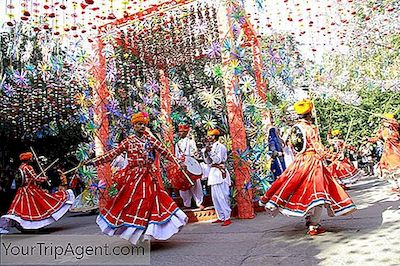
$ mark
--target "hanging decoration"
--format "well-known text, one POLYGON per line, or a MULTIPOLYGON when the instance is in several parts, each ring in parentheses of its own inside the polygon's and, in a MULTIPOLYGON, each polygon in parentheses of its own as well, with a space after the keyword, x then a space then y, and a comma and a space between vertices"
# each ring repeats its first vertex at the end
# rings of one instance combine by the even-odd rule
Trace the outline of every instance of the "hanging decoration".
MULTIPOLYGON (((262 111, 271 111, 277 126, 285 125, 288 115, 286 109, 305 87, 316 97, 328 101, 334 100, 347 105, 358 106, 365 104, 365 97, 375 91, 386 93, 396 93, 400 90, 398 77, 399 23, 399 1, 369 1, 368 6, 359 0, 330 2, 316 1, 267 1, 260 0, 222 1, 233 10, 230 14, 232 36, 220 36, 216 1, 169 0, 125 1, 103 0, 20 0, 5 0, 5 31, 0 34, 2 64, 0 70, 1 110, 2 128, 9 128, 16 137, 31 139, 60 134, 60 127, 80 124, 88 142, 78 146, 77 159, 84 160, 94 155, 96 131, 103 125, 93 118, 99 105, 93 94, 98 86, 97 81, 87 70, 100 62, 93 56, 97 51, 88 47, 99 35, 104 46, 101 52, 105 60, 106 92, 108 97, 104 99, 109 125, 109 134, 103 145, 106 149, 113 147, 132 130, 128 119, 136 111, 146 111, 152 115, 151 129, 162 136, 162 125, 166 123, 161 116, 161 92, 168 85, 172 108, 171 119, 174 127, 183 122, 190 123, 197 140, 201 140, 207 129, 217 127, 225 134, 220 138, 229 148, 229 171, 236 162, 249 163, 250 178, 231 194, 246 196, 254 194, 253 200, 268 187, 271 175, 265 123, 262 111), (232 146, 234 136, 230 136, 226 97, 233 106, 242 112, 248 147, 237 151, 232 146), (254 63, 254 41, 260 41, 262 62, 254 63), (231 92, 224 91, 224 80, 235 80, 231 92)), ((81 174, 92 188, 101 187, 92 169, 85 169, 81 174)), ((387 108, 398 106, 390 101, 387 108)))
POLYGON ((73 61, 67 57, 67 52, 62 50, 53 40, 44 35, 38 35, 29 27, 19 24, 15 32, 2 33, 0 40, 1 44, 0 57, 2 59, 0 67, 1 86, 0 113, 2 123, 7 123, 7 128, 13 132, 15 138, 29 139, 40 138, 47 135, 57 135, 57 128, 76 123, 77 107, 74 103, 74 96, 84 88, 72 66, 73 61))

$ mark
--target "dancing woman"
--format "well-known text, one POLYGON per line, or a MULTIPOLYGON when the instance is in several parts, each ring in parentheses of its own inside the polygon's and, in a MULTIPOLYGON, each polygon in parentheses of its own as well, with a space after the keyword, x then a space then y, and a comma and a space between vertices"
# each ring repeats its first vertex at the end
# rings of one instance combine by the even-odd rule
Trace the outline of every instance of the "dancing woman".
POLYGON ((306 224, 309 228, 308 235, 317 235, 327 231, 319 225, 323 208, 326 207, 330 216, 335 216, 348 214, 357 209, 350 197, 336 181, 326 167, 324 162, 325 158, 332 156, 324 148, 320 140, 318 129, 312 122, 312 115, 313 103, 308 99, 296 102, 294 109, 301 119, 298 122, 292 129, 291 140, 295 148, 298 152, 293 163, 285 170, 260 199, 260 204, 273 211, 277 209, 285 215, 296 216, 306 216, 307 223, 306 224))
POLYGON ((400 147, 399 124, 392 113, 388 113, 383 115, 382 123, 380 128, 377 133, 375 138, 370 138, 369 141, 374 143, 380 139, 384 139, 384 149, 379 164, 380 175, 389 182, 392 184, 391 192, 400 192, 400 147))
POLYGON ((335 151, 336 156, 332 163, 328 167, 328 168, 332 175, 344 189, 347 189, 347 185, 352 184, 359 180, 362 176, 361 171, 351 164, 348 159, 345 155, 345 149, 354 149, 354 148, 346 144, 344 140, 340 139, 340 130, 333 130, 331 133, 333 137, 332 139, 328 133, 328 141, 333 147, 335 151))
POLYGON ((103 233, 110 236, 117 235, 129 241, 135 245, 141 237, 146 238, 152 237, 161 240, 166 240, 179 231, 181 227, 185 225, 188 219, 184 212, 178 208, 176 204, 160 184, 156 174, 156 168, 154 164, 155 156, 155 152, 158 152, 174 164, 176 161, 168 150, 155 138, 145 129, 149 122, 149 115, 144 112, 133 114, 131 121, 134 130, 134 134, 129 136, 120 143, 118 147, 92 160, 95 165, 99 165, 111 161, 123 152, 127 152, 128 164, 125 168, 115 173, 114 179, 118 193, 109 199, 104 208, 101 209, 96 221, 103 233))
POLYGON ((18 189, 7 214, 1 217, 0 226, 0 233, 7 233, 10 226, 16 226, 19 230, 40 229, 58 220, 68 211, 75 199, 73 191, 69 189, 67 190, 61 190, 52 194, 48 193, 39 187, 38 184, 46 181, 46 176, 37 176, 31 164, 33 156, 31 152, 27 152, 20 155, 21 164, 18 169, 19 174, 22 179, 22 184, 18 189))

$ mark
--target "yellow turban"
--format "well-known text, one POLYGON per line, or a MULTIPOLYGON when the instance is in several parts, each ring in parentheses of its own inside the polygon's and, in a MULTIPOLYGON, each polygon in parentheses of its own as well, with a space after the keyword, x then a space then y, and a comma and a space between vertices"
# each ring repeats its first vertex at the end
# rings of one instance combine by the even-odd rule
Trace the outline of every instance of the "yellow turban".
POLYGON ((136 113, 132 115, 131 119, 131 123, 134 124, 139 123, 137 122, 142 122, 144 124, 148 124, 150 120, 149 118, 149 114, 145 112, 138 112, 140 113, 136 113))
POLYGON ((382 116, 383 118, 388 119, 394 119, 394 114, 392 113, 384 113, 382 116))
POLYGON ((207 136, 214 136, 218 135, 216 136, 220 135, 220 131, 217 129, 210 129, 209 131, 208 129, 207 136))
POLYGON ((332 130, 332 135, 335 136, 339 135, 341 133, 339 129, 335 129, 337 130, 332 130))
POLYGON ((297 101, 294 105, 294 109, 297 114, 302 115, 307 114, 311 112, 313 108, 313 104, 310 99, 302 99, 304 100, 297 101))

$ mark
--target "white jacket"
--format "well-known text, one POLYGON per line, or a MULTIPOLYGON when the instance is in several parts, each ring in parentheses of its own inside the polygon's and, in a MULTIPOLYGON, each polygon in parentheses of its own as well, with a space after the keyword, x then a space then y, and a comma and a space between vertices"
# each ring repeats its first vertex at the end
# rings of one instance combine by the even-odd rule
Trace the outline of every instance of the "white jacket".
POLYGON ((179 159, 180 159, 184 156, 189 156, 194 157, 197 150, 196 144, 194 140, 187 137, 184 138, 179 140, 175 145, 175 156, 179 159))
MULTIPOLYGON (((211 160, 211 164, 225 164, 225 163, 227 159, 227 149, 225 145, 219 142, 218 142, 213 143, 213 144, 210 152, 208 152, 207 157, 211 160)), ((226 181, 229 186, 231 185, 231 179, 229 173, 226 168, 226 176, 224 179, 220 169, 211 165, 211 168, 208 177, 208 185, 213 185, 220 184, 226 181)))

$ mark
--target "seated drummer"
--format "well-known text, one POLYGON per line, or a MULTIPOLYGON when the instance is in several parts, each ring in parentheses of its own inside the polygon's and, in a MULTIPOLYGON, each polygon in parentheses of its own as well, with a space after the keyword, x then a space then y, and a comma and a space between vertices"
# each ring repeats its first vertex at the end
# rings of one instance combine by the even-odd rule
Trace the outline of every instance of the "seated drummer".
MULTIPOLYGON (((189 138, 188 135, 190 129, 189 125, 185 124, 178 126, 178 134, 180 139, 175 145, 175 156, 182 162, 184 162, 186 156, 190 156, 194 158, 198 155, 196 144, 194 140, 189 138)), ((192 187, 188 190, 183 191, 181 190, 179 191, 180 195, 183 200, 183 203, 186 208, 191 208, 191 203, 192 197, 195 202, 197 207, 198 207, 202 210, 204 209, 203 202, 203 192, 201 183, 201 179, 197 179, 192 187)))

